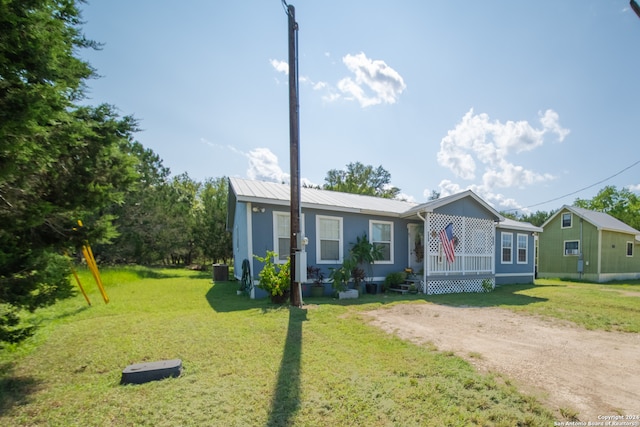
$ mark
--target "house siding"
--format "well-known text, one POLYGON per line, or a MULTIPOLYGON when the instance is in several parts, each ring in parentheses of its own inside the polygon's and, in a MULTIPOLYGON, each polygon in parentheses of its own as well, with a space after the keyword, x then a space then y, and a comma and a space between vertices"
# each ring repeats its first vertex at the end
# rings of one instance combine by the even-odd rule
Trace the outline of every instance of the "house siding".
POLYGON ((627 242, 634 241, 634 237, 627 234, 603 231, 602 236, 602 274, 619 273, 634 273, 640 271, 640 264, 638 254, 635 253, 630 257, 626 255, 627 242))
POLYGON ((572 215, 572 226, 568 228, 562 228, 562 215, 560 214, 546 226, 544 232, 539 241, 539 272, 540 277, 565 277, 578 275, 578 267, 579 253, 574 255, 564 255, 565 241, 579 241, 579 249, 582 253, 584 262, 583 267, 583 274, 598 274, 598 230, 591 224, 582 220, 582 230, 580 229, 581 221, 576 215, 572 215))
MULTIPOLYGON (((374 264, 366 274, 377 282, 382 282, 387 274, 404 269, 408 262, 408 238, 406 230, 409 223, 416 223, 408 220, 375 215, 366 215, 325 210, 302 209, 303 231, 308 240, 308 244, 305 249, 307 256, 307 265, 319 267, 327 281, 331 268, 338 267, 342 263, 319 263, 316 248, 317 235, 316 226, 316 220, 318 216, 342 218, 343 230, 343 256, 348 256, 349 250, 357 238, 365 234, 369 237, 369 224, 370 220, 390 222, 393 224, 393 264, 374 264)), ((241 272, 241 263, 244 258, 250 259, 252 264, 252 274, 255 279, 263 265, 253 255, 264 257, 266 252, 274 250, 274 233, 273 218, 274 212, 290 213, 286 206, 260 204, 264 208, 264 212, 251 212, 250 204, 238 203, 243 208, 237 208, 238 212, 249 212, 251 217, 251 230, 253 245, 253 253, 249 254, 246 244, 243 251, 237 251, 237 255, 250 255, 235 261, 236 267, 236 278, 241 272)), ((262 291, 256 290, 256 297, 267 296, 262 291)), ((237 220, 241 228, 243 223, 237 220)), ((331 287, 327 285, 327 293, 331 287)))
POLYGON ((562 214, 570 211, 566 209, 561 211, 544 226, 544 232, 539 241, 539 277, 546 278, 561 278, 582 279, 597 282, 603 282, 616 279, 640 278, 640 257, 635 252, 630 258, 626 254, 627 242, 635 242, 635 236, 631 234, 602 229, 573 213, 572 218, 572 226, 568 228, 561 228, 562 214), (583 262, 583 270, 581 274, 578 270, 579 255, 564 255, 564 242, 572 240, 579 241, 583 262))
POLYGON ((535 240, 531 232, 516 229, 502 228, 501 227, 496 229, 495 246, 495 285, 520 284, 533 283, 535 278, 535 240), (512 258, 510 263, 502 263, 502 248, 501 241, 502 233, 510 233, 513 237, 512 258), (518 262, 518 235, 525 235, 527 239, 527 258, 525 263, 518 262))
POLYGON ((250 255, 250 240, 247 231, 249 230, 247 222, 247 204, 243 203, 237 203, 233 212, 234 219, 232 232, 233 240, 232 238, 234 261, 234 277, 241 280, 242 274, 242 264, 244 259, 248 259, 251 261, 252 257, 250 255))
MULTIPOLYGON (((530 224, 507 220, 473 193, 469 191, 418 205, 366 196, 307 189, 302 205, 301 229, 308 242, 305 248, 308 266, 319 267, 325 277, 325 294, 332 292, 328 278, 331 268, 341 265, 343 258, 336 262, 319 262, 317 220, 319 216, 340 218, 342 226, 342 257, 347 257, 350 249, 357 239, 366 234, 370 240, 370 221, 379 221, 393 226, 391 260, 375 263, 366 270, 367 277, 380 284, 389 273, 401 271, 410 266, 421 275, 423 291, 428 293, 481 292, 486 281, 499 284, 531 282, 534 276, 535 240, 533 233, 541 230, 530 224), (497 222, 514 235, 513 263, 500 265, 499 248, 496 244, 497 222), (450 222, 453 226, 455 259, 450 262, 444 257, 440 233, 450 222), (527 235, 527 263, 517 263, 517 235, 527 235), (422 241, 424 257, 422 264, 416 261, 415 241, 422 241)), ((274 212, 289 214, 288 194, 280 184, 229 179, 235 182, 230 193, 229 216, 234 222, 227 227, 233 231, 235 274, 240 279, 242 260, 250 260, 252 277, 256 279, 263 266, 253 255, 262 257, 269 251, 279 252, 278 241, 274 239, 274 228, 278 226, 274 212)), ((265 297, 266 292, 256 289, 252 296, 265 297)), ((302 284, 303 296, 309 287, 302 284)), ((284 236, 280 236, 280 243, 285 245, 284 236)), ((286 227, 281 220, 280 227, 286 227)))

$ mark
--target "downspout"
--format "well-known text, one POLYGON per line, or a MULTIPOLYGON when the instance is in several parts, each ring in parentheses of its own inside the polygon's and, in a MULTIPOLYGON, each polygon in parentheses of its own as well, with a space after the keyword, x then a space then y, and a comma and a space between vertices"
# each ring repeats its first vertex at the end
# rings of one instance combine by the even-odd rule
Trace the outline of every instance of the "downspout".
POLYGON ((427 220, 421 215, 420 211, 416 211, 417 215, 424 223, 423 228, 423 291, 426 295, 427 291, 427 279, 426 281, 427 273, 427 269, 428 263, 427 261, 428 257, 427 230, 427 220))
MULTIPOLYGON (((255 266, 253 262, 253 236, 252 213, 252 203, 248 202, 246 206, 247 206, 246 218, 247 224, 247 243, 247 257, 251 265, 250 271, 255 271, 255 266)), ((255 299, 255 287, 252 282, 251 288, 250 295, 250 299, 255 299)), ((253 282, 253 277, 250 278, 253 282)))
POLYGON ((579 279, 582 279, 584 267, 583 252, 583 220, 584 219, 580 218, 580 229, 579 250, 578 267, 579 279))

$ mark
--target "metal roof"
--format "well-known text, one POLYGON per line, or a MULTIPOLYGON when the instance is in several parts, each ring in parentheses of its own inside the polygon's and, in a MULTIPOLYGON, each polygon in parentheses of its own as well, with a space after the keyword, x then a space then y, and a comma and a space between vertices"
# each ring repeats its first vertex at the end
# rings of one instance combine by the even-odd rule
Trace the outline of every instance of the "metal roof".
POLYGON ((528 222, 519 221, 508 218, 504 218, 498 225, 499 228, 504 228, 534 232, 541 232, 544 230, 540 227, 538 227, 528 222))
MULTIPOLYGON (((379 197, 354 194, 303 187, 300 192, 302 207, 360 213, 371 213, 388 216, 398 216, 415 206, 416 203, 393 199, 388 199, 379 197)), ((286 184, 252 180, 233 177, 228 179, 238 200, 247 202, 289 205, 290 201, 290 186, 286 184)))
POLYGON ((544 228, 552 219, 567 210, 572 213, 594 225, 598 229, 618 232, 636 235, 636 236, 640 236, 640 231, 637 230, 608 214, 603 212, 594 211, 573 206, 564 205, 560 210, 546 221, 543 225, 544 228))
MULTIPOLYGON (((467 197, 471 197, 493 214, 500 223, 500 226, 540 233, 542 229, 528 223, 511 220, 505 218, 478 196, 470 190, 420 204, 394 199, 309 188, 302 187, 301 192, 301 207, 345 212, 364 213, 406 218, 415 215, 419 212, 431 212, 440 207, 467 197)), ((229 182, 237 200, 245 202, 284 205, 288 206, 290 202, 290 188, 289 184, 260 181, 231 177, 229 182)))

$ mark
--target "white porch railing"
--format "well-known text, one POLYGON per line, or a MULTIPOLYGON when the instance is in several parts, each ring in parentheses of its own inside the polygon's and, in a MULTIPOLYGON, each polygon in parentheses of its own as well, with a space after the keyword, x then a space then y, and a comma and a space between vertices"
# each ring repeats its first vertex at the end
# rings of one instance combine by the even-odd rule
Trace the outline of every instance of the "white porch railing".
POLYGON ((429 275, 451 274, 466 275, 489 274, 493 273, 493 257, 491 254, 483 255, 475 255, 457 254, 453 263, 449 263, 443 255, 439 253, 431 253, 428 257, 428 263, 427 270, 429 275))

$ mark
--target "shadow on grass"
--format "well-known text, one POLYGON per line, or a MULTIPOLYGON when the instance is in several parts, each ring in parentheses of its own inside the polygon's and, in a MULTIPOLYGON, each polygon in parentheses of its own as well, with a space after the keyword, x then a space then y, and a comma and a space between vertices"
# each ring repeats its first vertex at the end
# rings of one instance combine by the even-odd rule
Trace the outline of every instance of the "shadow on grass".
MULTIPOLYGON (((453 294, 431 295, 424 295, 423 299, 429 302, 446 305, 458 306, 481 307, 514 306, 521 306, 548 301, 549 299, 526 295, 520 292, 535 288, 536 284, 516 284, 514 285, 505 285, 495 288, 492 292, 484 293, 465 293, 453 294)), ((544 285, 547 286, 563 286, 561 285, 544 285)))
POLYGON ((14 407, 24 405, 29 402, 29 396, 36 392, 40 386, 40 382, 32 377, 24 377, 14 376, 12 364, 4 364, 0 366, 0 414, 6 414, 14 407))
POLYGON ((226 312, 246 310, 254 308, 263 308, 267 306, 276 306, 271 304, 268 298, 253 300, 246 295, 237 295, 237 291, 241 285, 236 281, 227 281, 223 282, 215 282, 206 294, 207 301, 213 310, 217 312, 226 312))
MULTIPOLYGON (((384 305, 397 302, 412 301, 425 301, 444 305, 478 307, 505 306, 520 306, 544 302, 548 299, 527 295, 524 291, 540 287, 534 284, 515 284, 497 287, 494 291, 487 293, 464 293, 433 295, 417 294, 382 293, 374 294, 362 294, 358 299, 348 299, 340 300, 336 298, 326 296, 313 298, 309 297, 302 298, 305 304, 317 304, 322 305, 326 304, 346 306, 373 304, 379 304, 384 305)), ((237 295, 236 292, 239 288, 239 282, 216 282, 205 295, 209 304, 216 312, 226 312, 244 310, 255 308, 278 307, 271 304, 268 298, 252 300, 247 295, 237 295)), ((566 285, 541 285, 545 287, 562 287, 566 285)))
POLYGON ((300 407, 300 390, 301 386, 300 375, 302 347, 302 323, 307 320, 307 310, 294 307, 289 307, 289 319, 286 339, 281 364, 279 369, 277 382, 272 399, 269 419, 266 425, 270 427, 292 425, 292 418, 300 407))
MULTIPOLYGON (((138 267, 131 270, 141 279, 164 279, 168 278, 183 277, 177 273, 173 274, 166 271, 172 268, 168 267, 163 268, 164 272, 157 268, 143 267, 138 267)), ((175 267, 176 271, 179 267, 175 267)), ((184 269, 184 267, 181 268, 184 269)))

